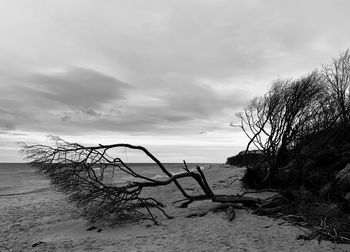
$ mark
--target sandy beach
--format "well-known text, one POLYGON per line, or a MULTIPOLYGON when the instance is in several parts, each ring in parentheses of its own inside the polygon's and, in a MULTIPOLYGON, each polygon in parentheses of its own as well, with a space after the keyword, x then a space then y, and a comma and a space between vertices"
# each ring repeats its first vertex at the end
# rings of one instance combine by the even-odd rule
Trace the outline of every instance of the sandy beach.
MULTIPOLYGON (((319 243, 315 240, 310 241, 296 240, 297 236, 305 233, 305 231, 282 220, 276 220, 267 217, 254 215, 245 210, 236 210, 236 217, 231 223, 227 220, 224 213, 209 213, 203 217, 185 218, 188 214, 207 210, 215 204, 208 201, 197 202, 184 209, 175 207, 172 202, 182 198, 173 184, 162 188, 153 188, 148 192, 166 204, 166 212, 176 218, 170 220, 160 219, 161 225, 152 225, 148 222, 123 224, 118 226, 111 226, 104 223, 96 223, 92 224, 78 216, 72 205, 66 203, 63 196, 52 189, 21 195, 0 197, 0 245, 9 248, 13 251, 309 251, 350 251, 350 245, 337 245, 324 240, 319 243), (86 231, 90 226, 96 226, 96 230, 86 231)), ((243 168, 234 168, 224 165, 214 165, 204 171, 214 191, 230 194, 240 193, 240 184, 236 179, 242 175, 243 168)), ((191 187, 188 181, 183 181, 183 185, 186 189, 191 187)), ((268 196, 259 193, 258 197, 268 196)), ((7 251, 4 247, 0 251, 7 251)))

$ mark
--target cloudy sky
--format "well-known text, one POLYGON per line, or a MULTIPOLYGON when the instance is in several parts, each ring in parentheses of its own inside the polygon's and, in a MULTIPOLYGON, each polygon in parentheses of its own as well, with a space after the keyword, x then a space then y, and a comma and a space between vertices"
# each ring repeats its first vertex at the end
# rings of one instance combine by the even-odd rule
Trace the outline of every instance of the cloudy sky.
MULTIPOLYGON (((265 93, 274 79, 294 77, 310 71, 333 58, 350 46, 350 35, 348 28, 350 21, 350 0, 289 0, 143 0, 48 0, 1 0, 0 13, 0 162, 22 161, 16 143, 22 141, 29 143, 46 143, 46 135, 58 135, 68 141, 90 144, 124 142, 143 145, 165 162, 181 162, 185 159, 189 162, 225 162, 226 158, 244 148, 246 139, 238 129, 229 126, 230 122, 235 120, 234 116, 252 97, 265 93)), ((147 161, 135 153, 122 152, 122 157, 130 162, 147 161)))

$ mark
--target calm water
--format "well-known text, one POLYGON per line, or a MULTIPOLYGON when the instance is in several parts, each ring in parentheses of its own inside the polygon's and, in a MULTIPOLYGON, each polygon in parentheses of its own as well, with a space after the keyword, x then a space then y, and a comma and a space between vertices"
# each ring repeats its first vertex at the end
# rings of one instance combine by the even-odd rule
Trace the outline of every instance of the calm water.
POLYGON ((48 180, 44 179, 41 177, 35 174, 33 169, 26 164, 10 163, 12 164, 6 163, 0 163, 0 195, 4 195, 22 193, 44 189, 48 189, 50 185, 49 184, 48 180))
MULTIPOLYGON (((50 187, 49 181, 35 173, 33 168, 32 168, 26 164, 10 163, 0 163, 0 196, 3 196, 15 194, 25 194, 44 190, 48 190, 50 187)), ((164 175, 161 171, 156 165, 147 163, 138 163, 136 164, 129 164, 130 168, 131 167, 137 172, 148 177, 159 177, 164 175)), ((183 163, 169 163, 163 165, 172 173, 177 173, 183 171, 183 163)), ((116 173, 116 179, 120 182, 124 182, 128 181, 132 179, 132 177, 120 173, 116 173)), ((188 164, 190 169, 194 169, 198 165, 207 168, 209 164, 188 164)))

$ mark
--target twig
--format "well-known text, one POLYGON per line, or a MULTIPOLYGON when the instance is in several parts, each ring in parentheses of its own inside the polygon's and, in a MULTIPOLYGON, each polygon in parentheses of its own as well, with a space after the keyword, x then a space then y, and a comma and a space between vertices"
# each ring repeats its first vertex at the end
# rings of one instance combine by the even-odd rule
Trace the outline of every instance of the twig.
POLYGON ((185 166, 184 169, 185 171, 190 172, 190 171, 187 165, 185 160, 183 160, 184 166, 185 166))

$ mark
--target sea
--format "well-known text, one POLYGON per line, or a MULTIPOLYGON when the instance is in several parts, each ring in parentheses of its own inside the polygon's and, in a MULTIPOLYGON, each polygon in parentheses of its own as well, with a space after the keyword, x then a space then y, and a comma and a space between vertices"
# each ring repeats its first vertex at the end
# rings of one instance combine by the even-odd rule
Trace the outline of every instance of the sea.
MULTIPOLYGON (((41 191, 50 190, 51 186, 48 179, 35 172, 34 168, 25 163, 0 163, 0 197, 9 196, 22 195, 40 192, 41 191)), ((158 178, 165 177, 164 174, 156 164, 150 163, 130 163, 129 166, 142 175, 152 178, 158 178)), ((165 163, 163 164, 170 173, 175 174, 182 172, 184 172, 184 163, 165 163)), ((118 174, 116 182, 120 182, 122 183, 130 181, 134 178, 124 173, 118 174)), ((195 170, 197 165, 204 169, 208 168, 211 164, 205 163, 188 163, 187 165, 190 170, 195 170)))

